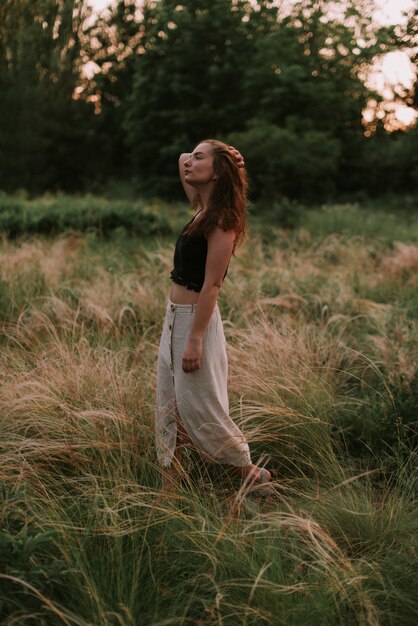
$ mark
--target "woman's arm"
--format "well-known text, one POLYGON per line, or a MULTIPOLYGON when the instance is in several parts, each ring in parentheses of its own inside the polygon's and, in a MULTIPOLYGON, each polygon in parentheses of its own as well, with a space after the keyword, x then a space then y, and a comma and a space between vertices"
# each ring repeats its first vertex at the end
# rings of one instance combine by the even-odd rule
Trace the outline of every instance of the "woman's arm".
POLYGON ((184 170, 184 162, 190 157, 190 153, 182 153, 179 158, 179 173, 182 184, 185 192, 192 205, 197 192, 195 189, 185 181, 184 170))
POLYGON ((200 368, 200 364, 202 352, 203 338, 215 306, 220 288, 232 253, 236 233, 232 230, 224 231, 217 226, 208 237, 208 249, 205 270, 205 280, 199 296, 195 313, 188 341, 184 351, 182 365, 184 372, 188 373, 200 368))

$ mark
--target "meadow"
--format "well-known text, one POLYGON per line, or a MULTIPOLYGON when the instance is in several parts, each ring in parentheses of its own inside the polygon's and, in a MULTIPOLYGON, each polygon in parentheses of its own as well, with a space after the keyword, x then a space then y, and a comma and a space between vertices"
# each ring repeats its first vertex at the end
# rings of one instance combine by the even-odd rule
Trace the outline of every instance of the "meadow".
POLYGON ((350 204, 328 205, 307 211, 288 204, 281 207, 282 216, 295 210, 292 228, 281 228, 273 211, 252 209, 248 238, 232 261, 219 298, 228 345, 230 412, 247 437, 254 458, 274 472, 274 495, 264 499, 248 492, 229 468, 209 464, 193 450, 188 451, 177 493, 164 492, 155 458, 153 431, 156 357, 168 290, 174 240, 190 209, 181 204, 115 202, 97 197, 50 197, 30 200, 2 195, 0 199, 0 421, 0 620, 2 625, 141 626, 195 625, 200 626, 373 626, 417 624, 418 616, 416 581, 418 577, 417 437, 418 371, 416 319, 418 315, 418 222, 412 210, 395 212, 350 204))

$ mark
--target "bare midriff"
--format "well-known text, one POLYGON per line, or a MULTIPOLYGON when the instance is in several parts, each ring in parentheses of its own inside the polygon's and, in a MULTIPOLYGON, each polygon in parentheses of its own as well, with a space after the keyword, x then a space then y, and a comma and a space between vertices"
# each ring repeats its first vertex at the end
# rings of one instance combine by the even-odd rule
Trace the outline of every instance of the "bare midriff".
POLYGON ((169 297, 172 302, 176 304, 197 304, 200 293, 189 289, 184 286, 173 282, 171 286, 170 293, 169 297))

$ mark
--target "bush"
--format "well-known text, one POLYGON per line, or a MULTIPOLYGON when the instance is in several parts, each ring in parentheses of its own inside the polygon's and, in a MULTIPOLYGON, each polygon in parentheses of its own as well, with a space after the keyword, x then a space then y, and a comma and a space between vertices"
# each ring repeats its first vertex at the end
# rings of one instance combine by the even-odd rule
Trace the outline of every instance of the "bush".
POLYGON ((0 230, 6 233, 11 238, 26 234, 42 234, 49 235, 67 231, 97 231, 101 234, 108 235, 117 228, 124 228, 128 233, 143 236, 165 235, 171 232, 171 227, 166 213, 154 209, 139 202, 119 201, 109 201, 103 198, 90 196, 78 197, 58 196, 46 196, 28 200, 7 195, 0 194, 0 230))

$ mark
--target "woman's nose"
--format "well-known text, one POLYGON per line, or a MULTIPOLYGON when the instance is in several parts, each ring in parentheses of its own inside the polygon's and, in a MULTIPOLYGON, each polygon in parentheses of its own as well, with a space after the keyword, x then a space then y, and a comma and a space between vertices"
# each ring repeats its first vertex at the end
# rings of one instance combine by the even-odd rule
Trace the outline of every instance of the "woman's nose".
POLYGON ((187 158, 184 162, 184 164, 185 166, 190 164, 191 154, 189 154, 187 158))

